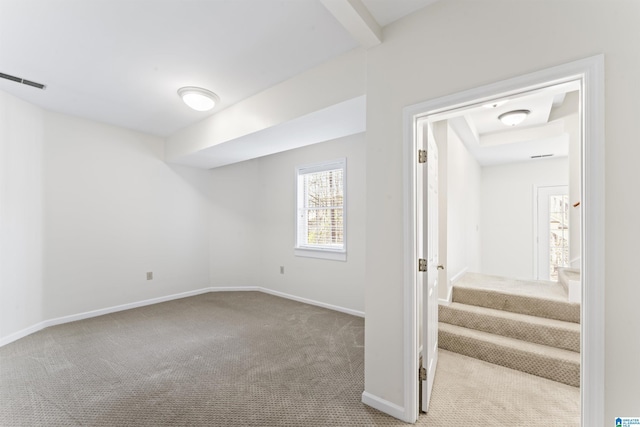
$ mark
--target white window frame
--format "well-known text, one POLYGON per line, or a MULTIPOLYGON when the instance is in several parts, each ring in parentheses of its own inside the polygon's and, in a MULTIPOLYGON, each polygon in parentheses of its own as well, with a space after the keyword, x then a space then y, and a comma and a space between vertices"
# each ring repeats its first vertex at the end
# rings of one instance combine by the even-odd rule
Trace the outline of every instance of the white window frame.
POLYGON ((295 168, 295 181, 294 225, 295 229, 294 234, 294 253, 296 256, 316 258, 341 261, 346 261, 347 243, 347 165, 346 158, 340 158, 334 160, 299 166, 295 168), (299 175, 320 172, 336 169, 342 169, 343 173, 343 243, 342 248, 336 249, 319 247, 305 246, 299 244, 298 235, 299 226, 298 222, 299 218, 298 214, 300 198, 299 187, 299 175))

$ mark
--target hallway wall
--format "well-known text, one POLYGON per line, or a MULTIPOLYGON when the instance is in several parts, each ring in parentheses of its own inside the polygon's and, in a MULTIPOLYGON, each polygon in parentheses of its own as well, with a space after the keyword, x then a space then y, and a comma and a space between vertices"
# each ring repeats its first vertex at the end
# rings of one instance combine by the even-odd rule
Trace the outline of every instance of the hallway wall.
POLYGON ((536 279, 535 262, 535 241, 536 237, 534 226, 537 216, 534 210, 534 199, 537 195, 536 188, 544 186, 567 185, 569 180, 568 157, 542 159, 496 166, 487 166, 482 168, 481 195, 482 199, 481 218, 482 237, 481 242, 482 254, 481 273, 523 279, 536 279))

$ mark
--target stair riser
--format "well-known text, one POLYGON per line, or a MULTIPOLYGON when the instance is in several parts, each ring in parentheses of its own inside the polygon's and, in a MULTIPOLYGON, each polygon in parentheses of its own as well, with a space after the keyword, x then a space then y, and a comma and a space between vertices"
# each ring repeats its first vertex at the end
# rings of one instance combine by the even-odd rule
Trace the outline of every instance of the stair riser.
POLYGON ((580 364, 569 361, 552 358, 547 356, 501 346, 496 344, 443 331, 440 331, 438 340, 440 348, 461 354, 488 362, 576 387, 580 387, 580 364))
POLYGON ((475 313, 457 309, 447 306, 439 306, 439 321, 471 329, 477 330, 530 342, 577 352, 580 352, 580 334, 579 330, 569 330, 507 319, 486 314, 475 313))
POLYGON ((535 316, 571 322, 576 323, 580 323, 580 305, 561 301, 547 300, 526 296, 501 293, 493 291, 489 291, 481 289, 457 287, 453 286, 453 302, 484 307, 535 316))

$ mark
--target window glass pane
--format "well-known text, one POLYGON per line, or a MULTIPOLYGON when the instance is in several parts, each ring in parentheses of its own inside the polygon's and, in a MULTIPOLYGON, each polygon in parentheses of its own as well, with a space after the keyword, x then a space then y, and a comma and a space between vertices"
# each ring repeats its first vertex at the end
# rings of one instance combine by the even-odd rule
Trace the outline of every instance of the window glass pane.
POLYGON ((561 267, 567 267, 569 263, 569 239, 568 241, 569 204, 568 195, 551 195, 549 198, 549 227, 550 233, 549 240, 550 246, 549 250, 550 258, 550 279, 554 281, 558 281, 558 269, 561 267))
POLYGON ((332 162, 327 170, 323 170, 321 165, 313 167, 314 172, 304 173, 299 170, 298 175, 297 210, 297 247, 302 248, 337 250, 344 249, 344 163, 337 165, 341 167, 336 168, 336 162, 332 162))

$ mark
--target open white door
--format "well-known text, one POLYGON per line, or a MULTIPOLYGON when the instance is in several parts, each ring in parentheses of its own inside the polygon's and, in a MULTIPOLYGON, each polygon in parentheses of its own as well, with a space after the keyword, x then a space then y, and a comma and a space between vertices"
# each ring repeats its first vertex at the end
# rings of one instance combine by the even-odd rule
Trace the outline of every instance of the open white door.
POLYGON ((438 357, 438 271, 439 267, 438 262, 438 150, 432 130, 431 124, 428 124, 420 140, 421 150, 427 150, 418 157, 427 162, 421 164, 417 186, 418 192, 418 246, 419 256, 427 262, 422 262, 424 271, 418 276, 418 286, 421 286, 422 302, 422 317, 421 321, 422 343, 422 357, 423 367, 420 384, 422 398, 421 407, 423 412, 427 413, 433 386, 438 357))

